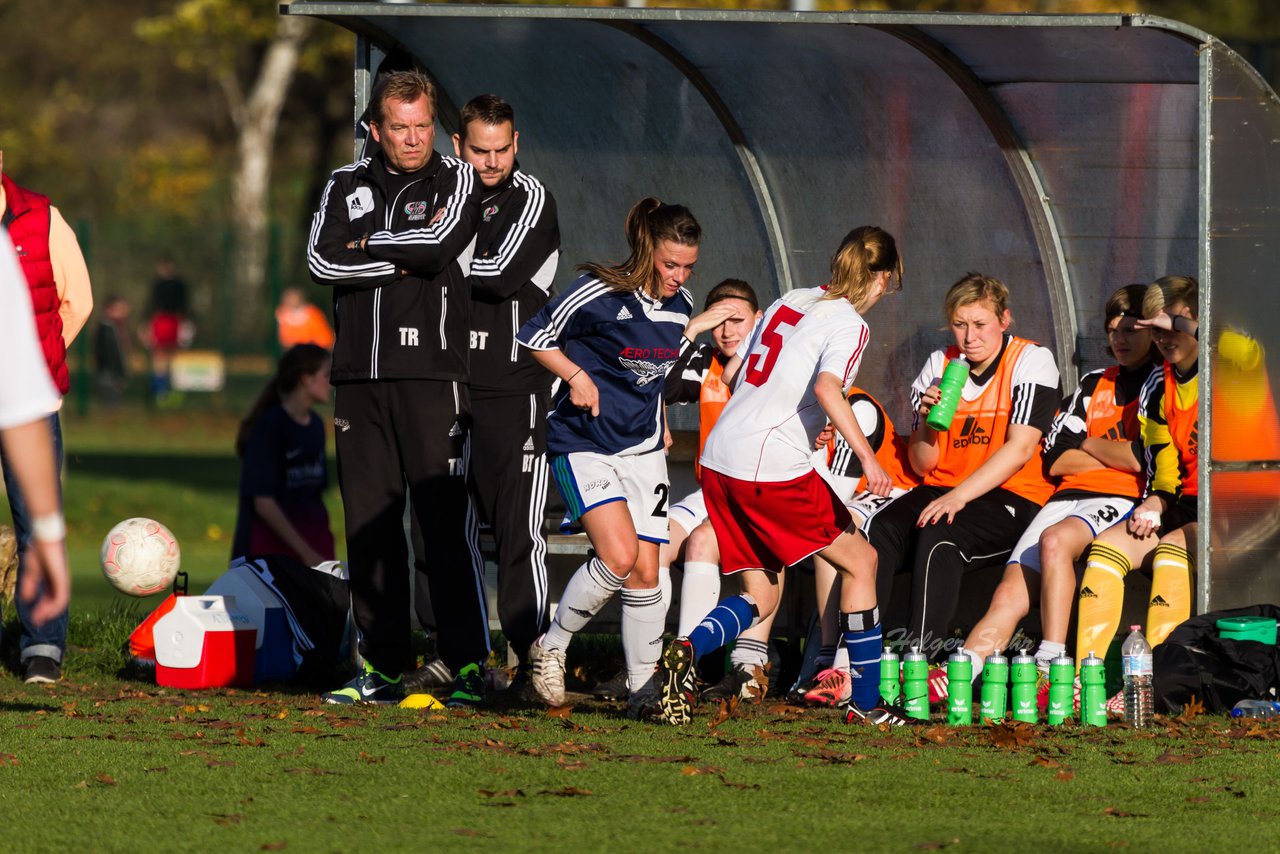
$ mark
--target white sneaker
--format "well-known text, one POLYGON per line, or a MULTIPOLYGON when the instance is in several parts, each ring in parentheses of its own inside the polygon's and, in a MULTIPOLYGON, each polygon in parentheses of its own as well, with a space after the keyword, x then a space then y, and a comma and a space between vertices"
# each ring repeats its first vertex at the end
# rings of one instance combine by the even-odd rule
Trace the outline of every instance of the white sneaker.
POLYGON ((538 696, 550 706, 557 707, 565 704, 565 688, 566 658, 564 650, 544 649, 542 645, 543 637, 539 637, 530 647, 529 662, 532 668, 531 683, 538 696))

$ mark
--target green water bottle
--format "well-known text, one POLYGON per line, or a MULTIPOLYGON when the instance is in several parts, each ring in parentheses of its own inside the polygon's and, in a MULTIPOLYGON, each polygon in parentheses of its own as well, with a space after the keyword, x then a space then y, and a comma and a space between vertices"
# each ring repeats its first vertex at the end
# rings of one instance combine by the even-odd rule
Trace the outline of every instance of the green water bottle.
POLYGON ((962 356, 949 361, 945 369, 939 385, 940 397, 938 403, 931 407, 925 422, 930 428, 940 432, 948 430, 960 401, 964 387, 969 375, 969 365, 962 356))
POLYGON ((1002 721, 1005 716, 1008 696, 1009 660, 1001 654, 1001 650, 997 650, 986 658, 982 674, 983 683, 981 693, 981 720, 988 723, 1002 721))
POLYGON ((972 726, 972 660, 962 646, 949 657, 947 664, 948 690, 948 724, 954 726, 972 726))
POLYGON ((1037 671, 1034 658, 1025 652, 1021 652, 1011 659, 1012 720, 1033 723, 1037 723, 1036 693, 1037 683, 1037 671))
POLYGON ((929 716, 928 678, 928 661, 926 655, 914 648, 903 656, 903 705, 909 717, 919 720, 928 720, 929 716))
POLYGON ((1074 701, 1074 662, 1072 658, 1063 653, 1050 661, 1049 675, 1050 685, 1049 691, 1048 720, 1049 725, 1059 725, 1072 716, 1074 701))
POLYGON ((901 694, 900 673, 900 658, 890 647, 885 647, 880 662, 880 696, 885 703, 892 704, 898 703, 901 694))
POLYGON ((1105 662, 1090 651, 1089 656, 1081 661, 1080 670, 1080 677, 1082 685, 1080 715, 1084 725, 1106 727, 1107 723, 1106 700, 1107 702, 1105 662))

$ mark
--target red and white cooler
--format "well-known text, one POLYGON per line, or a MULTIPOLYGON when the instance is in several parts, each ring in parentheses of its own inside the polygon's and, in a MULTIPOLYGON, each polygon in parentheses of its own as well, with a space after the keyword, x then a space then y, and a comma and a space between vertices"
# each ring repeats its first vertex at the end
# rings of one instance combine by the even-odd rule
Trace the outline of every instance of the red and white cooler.
POLYGON ((153 628, 157 683, 162 686, 189 689, 251 685, 254 677, 257 630, 248 617, 237 609, 234 596, 207 595, 176 597, 172 610, 156 621, 153 628))

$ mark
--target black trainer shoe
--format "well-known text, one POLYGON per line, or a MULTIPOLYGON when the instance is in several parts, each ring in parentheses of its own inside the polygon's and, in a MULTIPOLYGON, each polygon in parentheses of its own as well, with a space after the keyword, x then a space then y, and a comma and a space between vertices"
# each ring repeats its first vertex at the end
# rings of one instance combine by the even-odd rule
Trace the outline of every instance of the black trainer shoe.
POLYGON ((658 719, 661 715, 661 700, 656 674, 642 688, 628 695, 627 718, 636 721, 658 719))
POLYGON ((541 701, 532 685, 532 666, 527 664, 523 664, 517 667, 515 674, 505 692, 509 702, 516 702, 526 705, 538 705, 541 701))
POLYGON ((485 669, 479 664, 471 663, 463 666, 459 671, 453 682, 453 691, 445 701, 446 706, 452 708, 475 708, 485 704, 485 684, 486 678, 485 669))
POLYGON ((596 684, 591 691, 593 697, 598 700, 605 701, 615 701, 628 698, 628 691, 627 672, 624 666, 613 676, 596 684))
POLYGON ((762 686, 755 677, 754 673, 735 666, 717 683, 702 692, 701 699, 710 702, 727 701, 734 697, 744 700, 753 700, 761 703, 767 692, 767 684, 762 686))
POLYGON ((392 680, 375 670, 366 661, 364 671, 338 689, 321 695, 323 702, 331 704, 392 704, 400 702, 405 697, 403 681, 399 676, 392 680))
POLYGON ((33 656, 25 662, 24 677, 26 684, 49 684, 58 682, 61 678, 61 668, 59 662, 50 657, 44 656, 33 656))
POLYGON ((850 700, 846 708, 845 724, 864 723, 873 725, 904 726, 918 725, 924 722, 909 716, 904 708, 886 702, 882 699, 870 710, 862 710, 857 704, 850 700))
POLYGON ((453 676, 448 668, 440 658, 433 657, 425 660, 421 666, 402 675, 406 693, 431 693, 439 689, 453 686, 453 676))
POLYGON ((661 715, 663 720, 672 725, 684 725, 691 720, 695 694, 694 650, 687 638, 677 638, 670 643, 662 655, 660 669, 661 695, 661 715))

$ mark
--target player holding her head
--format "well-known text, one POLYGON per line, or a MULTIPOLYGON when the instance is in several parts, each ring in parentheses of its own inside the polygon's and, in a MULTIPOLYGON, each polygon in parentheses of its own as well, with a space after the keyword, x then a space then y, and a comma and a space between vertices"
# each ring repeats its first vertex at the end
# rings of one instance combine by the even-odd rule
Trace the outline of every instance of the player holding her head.
POLYGON ((971 272, 949 288, 943 308, 956 344, 933 352, 910 389, 918 417, 909 441, 909 459, 923 483, 875 515, 869 535, 878 557, 879 599, 887 602, 895 572, 911 571, 913 575, 908 640, 935 659, 942 657, 966 569, 1006 558, 1054 489, 1043 473, 1039 444, 1052 423, 1060 400, 1059 373, 1049 350, 1007 332, 1012 322, 1007 287, 997 279, 971 272), (971 370, 949 429, 935 431, 924 419, 939 399, 939 383, 948 360, 964 356, 971 370))
MULTIPOLYGON (((756 293, 747 282, 727 278, 709 291, 704 306, 705 310, 725 301, 734 303, 735 315, 710 329, 712 342, 687 348, 667 376, 665 399, 668 404, 698 403, 699 407, 699 453, 729 399, 729 389, 722 380, 724 367, 745 343, 761 314, 756 293)), ((670 514, 670 542, 661 548, 659 573, 669 598, 670 567, 684 552, 678 633, 685 636, 719 600, 720 586, 719 551, 707 514, 701 488, 672 506, 670 514)), ((735 644, 732 670, 725 676, 726 684, 708 689, 713 692, 724 688, 739 675, 750 674, 767 663, 767 644, 770 626, 763 622, 735 644)), ((686 333, 692 338, 704 330, 691 324, 686 333)), ((695 476, 700 476, 700 461, 695 457, 695 476)))
POLYGON ((811 450, 829 421, 857 453, 872 492, 886 496, 892 485, 862 433, 846 399, 870 336, 862 316, 896 283, 900 288, 902 265, 893 237, 878 227, 864 226, 849 232, 832 259, 829 285, 793 291, 773 304, 758 325, 749 347, 729 361, 724 374, 734 393, 703 448, 702 483, 708 511, 720 548, 723 573, 742 573, 743 594, 723 600, 687 636, 675 639, 662 657, 662 716, 670 724, 685 724, 691 717, 696 659, 734 639, 777 609, 783 568, 816 553, 831 561, 844 575, 841 597, 841 623, 854 674, 853 701, 860 713, 877 722, 897 717, 878 703, 881 632, 876 604, 874 553, 863 537, 850 531, 852 520, 842 501, 814 469, 811 450))
MULTIPOLYGON (((692 299, 684 287, 697 261, 702 229, 687 208, 646 197, 630 210, 625 227, 631 254, 622 265, 583 264, 583 274, 520 329, 517 341, 533 351, 535 359, 560 380, 548 421, 548 448, 552 473, 571 519, 579 520, 596 553, 570 578, 549 630, 530 647, 534 689, 545 702, 556 707, 564 703, 565 654, 571 638, 621 589, 622 593, 622 638, 628 673, 629 714, 637 717, 656 706, 656 687, 652 684, 667 609, 658 585, 658 547, 668 539, 667 508, 669 487, 664 444, 663 383, 667 370, 689 343, 682 335, 690 321, 692 299)), ((737 307, 724 302, 690 324, 714 326, 730 317, 737 307)))
POLYGON ((285 554, 310 567, 335 559, 334 539, 322 495, 328 486, 324 425, 312 406, 329 402, 331 357, 328 349, 312 344, 299 344, 284 352, 274 378, 268 383, 239 427, 235 448, 242 461, 239 508, 231 558, 285 554))
MULTIPOLYGON (((969 634, 963 646, 973 661, 974 680, 980 675, 986 655, 1006 649, 1020 621, 1038 604, 1043 638, 1035 654, 1037 667, 1046 678, 1051 660, 1064 653, 1076 579, 1074 565, 1096 535, 1129 513, 1142 491, 1138 413, 1140 391, 1152 372, 1153 349, 1151 332, 1139 326, 1146 285, 1129 285, 1114 292, 1105 305, 1104 324, 1110 352, 1118 364, 1086 374, 1074 394, 1065 402, 1054 421, 1043 448, 1044 463, 1049 475, 1060 478, 1055 492, 1016 543, 987 612, 969 634)), ((945 676, 940 670, 929 675, 938 696, 947 696, 945 676)))
POLYGON ((1198 281, 1192 277, 1167 276, 1146 287, 1140 327, 1149 328, 1164 363, 1160 370, 1152 372, 1142 390, 1139 417, 1148 487, 1146 495, 1129 516, 1100 534, 1089 548, 1084 576, 1080 586, 1076 656, 1106 652, 1120 625, 1125 576, 1153 554, 1151 598, 1148 611, 1147 638, 1153 646, 1164 640, 1171 630, 1191 615, 1191 576, 1190 555, 1194 552, 1197 529, 1198 461, 1198 281))

